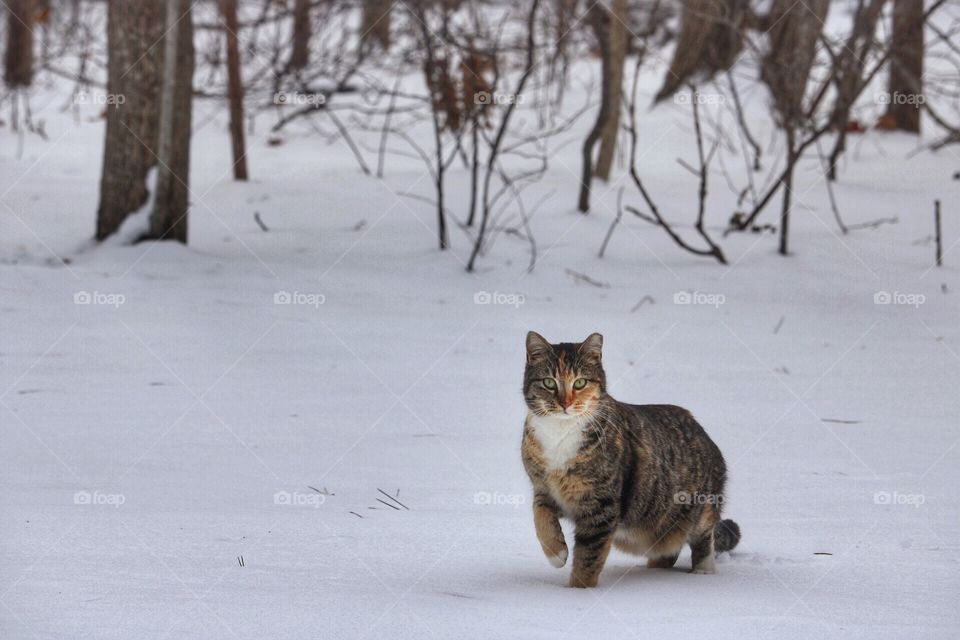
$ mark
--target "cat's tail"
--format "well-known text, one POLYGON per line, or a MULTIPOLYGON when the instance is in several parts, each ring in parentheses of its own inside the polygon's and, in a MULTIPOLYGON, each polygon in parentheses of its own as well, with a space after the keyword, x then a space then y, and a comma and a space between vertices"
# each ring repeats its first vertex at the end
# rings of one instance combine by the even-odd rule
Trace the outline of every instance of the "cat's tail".
POLYGON ((741 539, 741 534, 739 526, 733 520, 725 519, 718 522, 714 527, 714 546, 716 552, 720 552, 729 551, 735 548, 741 539))

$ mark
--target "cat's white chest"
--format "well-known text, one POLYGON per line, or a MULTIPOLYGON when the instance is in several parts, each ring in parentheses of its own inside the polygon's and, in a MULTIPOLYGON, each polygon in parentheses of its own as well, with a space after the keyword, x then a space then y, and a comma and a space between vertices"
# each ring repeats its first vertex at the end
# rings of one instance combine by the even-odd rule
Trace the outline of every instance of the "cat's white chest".
POLYGON ((583 442, 585 421, 578 419, 565 419, 548 416, 546 417, 529 414, 528 419, 534 436, 540 444, 547 469, 553 471, 566 468, 571 460, 577 456, 583 442))

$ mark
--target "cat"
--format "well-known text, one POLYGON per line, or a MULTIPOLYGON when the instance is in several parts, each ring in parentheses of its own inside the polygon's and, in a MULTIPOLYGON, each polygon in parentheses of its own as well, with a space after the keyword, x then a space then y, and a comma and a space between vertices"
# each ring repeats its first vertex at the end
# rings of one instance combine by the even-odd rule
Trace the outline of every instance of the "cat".
POLYGON ((685 542, 691 546, 693 573, 714 573, 716 553, 733 549, 741 538, 738 524, 720 518, 726 473, 723 455, 688 410, 672 405, 629 405, 608 396, 602 360, 602 335, 594 333, 581 343, 551 344, 532 330, 526 337, 526 363, 523 392, 528 409, 522 440, 522 459, 534 491, 533 508, 536 533, 546 557, 554 567, 561 568, 567 563, 568 549, 559 519, 571 519, 575 525, 573 566, 569 586, 583 588, 595 587, 611 547, 647 558, 648 568, 672 568, 685 542))

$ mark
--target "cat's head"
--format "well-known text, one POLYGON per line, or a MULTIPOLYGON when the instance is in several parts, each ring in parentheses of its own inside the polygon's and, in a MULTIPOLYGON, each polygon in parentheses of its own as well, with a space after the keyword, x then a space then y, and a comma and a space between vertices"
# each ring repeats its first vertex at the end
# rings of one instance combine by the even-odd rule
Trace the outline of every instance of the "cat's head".
POLYGON ((580 343, 565 343, 551 344, 536 332, 530 331, 526 339, 526 365, 524 379, 524 397, 530 411, 537 415, 543 416, 575 418, 591 414, 605 394, 605 375, 601 361, 603 337, 596 332, 580 343))

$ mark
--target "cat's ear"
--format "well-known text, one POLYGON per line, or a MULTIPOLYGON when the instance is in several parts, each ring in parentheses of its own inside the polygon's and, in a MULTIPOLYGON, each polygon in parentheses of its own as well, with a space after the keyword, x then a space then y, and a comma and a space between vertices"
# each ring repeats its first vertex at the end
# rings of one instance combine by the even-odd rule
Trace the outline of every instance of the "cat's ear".
POLYGON ((593 333, 581 343, 578 349, 578 353, 586 359, 594 359, 600 363, 602 356, 602 352, 603 338, 601 334, 597 333, 593 333))
POLYGON ((527 333, 526 341, 527 363, 533 363, 542 359, 552 352, 552 347, 549 342, 536 332, 531 331, 527 333))

